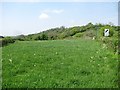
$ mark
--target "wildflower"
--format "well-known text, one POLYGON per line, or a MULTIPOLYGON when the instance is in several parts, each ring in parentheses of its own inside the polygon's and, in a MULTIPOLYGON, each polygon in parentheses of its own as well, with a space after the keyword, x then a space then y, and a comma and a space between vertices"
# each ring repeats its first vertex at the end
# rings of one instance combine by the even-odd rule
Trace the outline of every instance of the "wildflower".
POLYGON ((89 57, 92 59, 93 59, 93 57, 89 57))
POLYGON ((97 65, 100 66, 100 64, 97 65))
POLYGON ((56 54, 58 54, 57 51, 56 54))
POLYGON ((98 53, 98 52, 99 51, 95 52, 98 53))
POLYGON ((10 62, 12 62, 12 59, 9 59, 10 62))
POLYGON ((104 57, 104 59, 107 59, 107 57, 104 57))
POLYGON ((92 62, 92 60, 89 61, 92 62))

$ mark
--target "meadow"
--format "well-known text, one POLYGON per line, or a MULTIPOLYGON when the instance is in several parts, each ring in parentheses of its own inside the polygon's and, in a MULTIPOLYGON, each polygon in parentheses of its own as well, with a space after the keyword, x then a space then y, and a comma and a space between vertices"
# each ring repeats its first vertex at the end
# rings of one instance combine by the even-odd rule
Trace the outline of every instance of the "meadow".
POLYGON ((117 88, 118 86, 118 82, 117 84, 118 78, 118 60, 117 56, 113 52, 109 50, 105 44, 102 44, 93 40, 85 40, 79 39, 77 40, 62 40, 30 41, 19 41, 9 45, 2 48, 2 87, 5 88, 117 88))

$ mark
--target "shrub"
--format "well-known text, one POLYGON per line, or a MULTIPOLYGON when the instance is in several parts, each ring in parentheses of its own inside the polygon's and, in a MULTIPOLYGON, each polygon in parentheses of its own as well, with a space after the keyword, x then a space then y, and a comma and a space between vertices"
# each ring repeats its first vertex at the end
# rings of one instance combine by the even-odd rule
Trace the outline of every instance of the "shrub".
POLYGON ((74 28, 69 28, 69 36, 72 36, 79 32, 80 32, 79 27, 72 27, 74 28))
POLYGON ((0 40, 0 46, 4 46, 9 44, 10 43, 14 43, 16 41, 10 37, 6 37, 6 38, 0 40))
POLYGON ((41 39, 39 40, 48 40, 48 38, 47 34, 43 33, 41 36, 41 39))
POLYGON ((35 35, 31 38, 34 40, 40 40, 41 36, 39 35, 35 35))
POLYGON ((23 41, 25 40, 25 36, 23 35, 20 35, 12 37, 12 39, 16 40, 23 41))
POLYGON ((103 42, 102 43, 106 44, 108 47, 109 48, 115 52, 119 51, 118 50, 118 39, 115 39, 107 37, 104 37, 98 40, 103 42))
POLYGON ((73 36, 75 37, 82 37, 83 35, 83 33, 78 33, 73 36))
POLYGON ((61 39, 63 39, 69 36, 70 36, 69 31, 66 31, 62 33, 59 35, 60 40, 61 39))
POLYGON ((96 34, 94 30, 89 30, 85 32, 84 33, 83 38, 86 38, 91 39, 96 36, 96 34))
POLYGON ((99 34, 98 32, 99 37, 103 37, 104 35, 104 31, 105 29, 109 29, 109 37, 113 36, 114 32, 114 28, 108 25, 107 25, 103 27, 102 26, 99 30, 99 34))

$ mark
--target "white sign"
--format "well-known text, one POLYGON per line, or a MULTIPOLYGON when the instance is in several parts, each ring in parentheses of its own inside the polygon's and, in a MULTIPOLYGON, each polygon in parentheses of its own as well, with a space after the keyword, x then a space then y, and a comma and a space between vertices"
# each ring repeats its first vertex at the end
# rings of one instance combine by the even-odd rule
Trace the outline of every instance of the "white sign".
POLYGON ((109 29, 105 29, 104 32, 104 36, 109 36, 109 29))

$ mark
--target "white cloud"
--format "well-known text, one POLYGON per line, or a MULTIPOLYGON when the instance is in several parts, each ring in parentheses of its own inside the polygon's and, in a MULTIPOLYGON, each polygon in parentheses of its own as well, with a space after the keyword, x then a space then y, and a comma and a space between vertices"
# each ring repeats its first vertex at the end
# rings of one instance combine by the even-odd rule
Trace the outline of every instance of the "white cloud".
POLYGON ((44 10, 43 10, 40 15, 39 18, 40 19, 46 19, 50 18, 49 14, 51 13, 55 14, 59 14, 63 12, 65 10, 59 9, 58 10, 56 9, 52 10, 48 9, 44 10))
POLYGON ((62 10, 54 10, 51 12, 58 14, 62 13, 64 11, 62 10))
POLYGON ((52 13, 59 14, 63 12, 65 10, 60 9, 56 9, 50 10, 51 9, 47 9, 42 12, 47 13, 52 13))
POLYGON ((45 13, 41 13, 39 17, 39 19, 48 19, 49 17, 49 15, 45 13))

